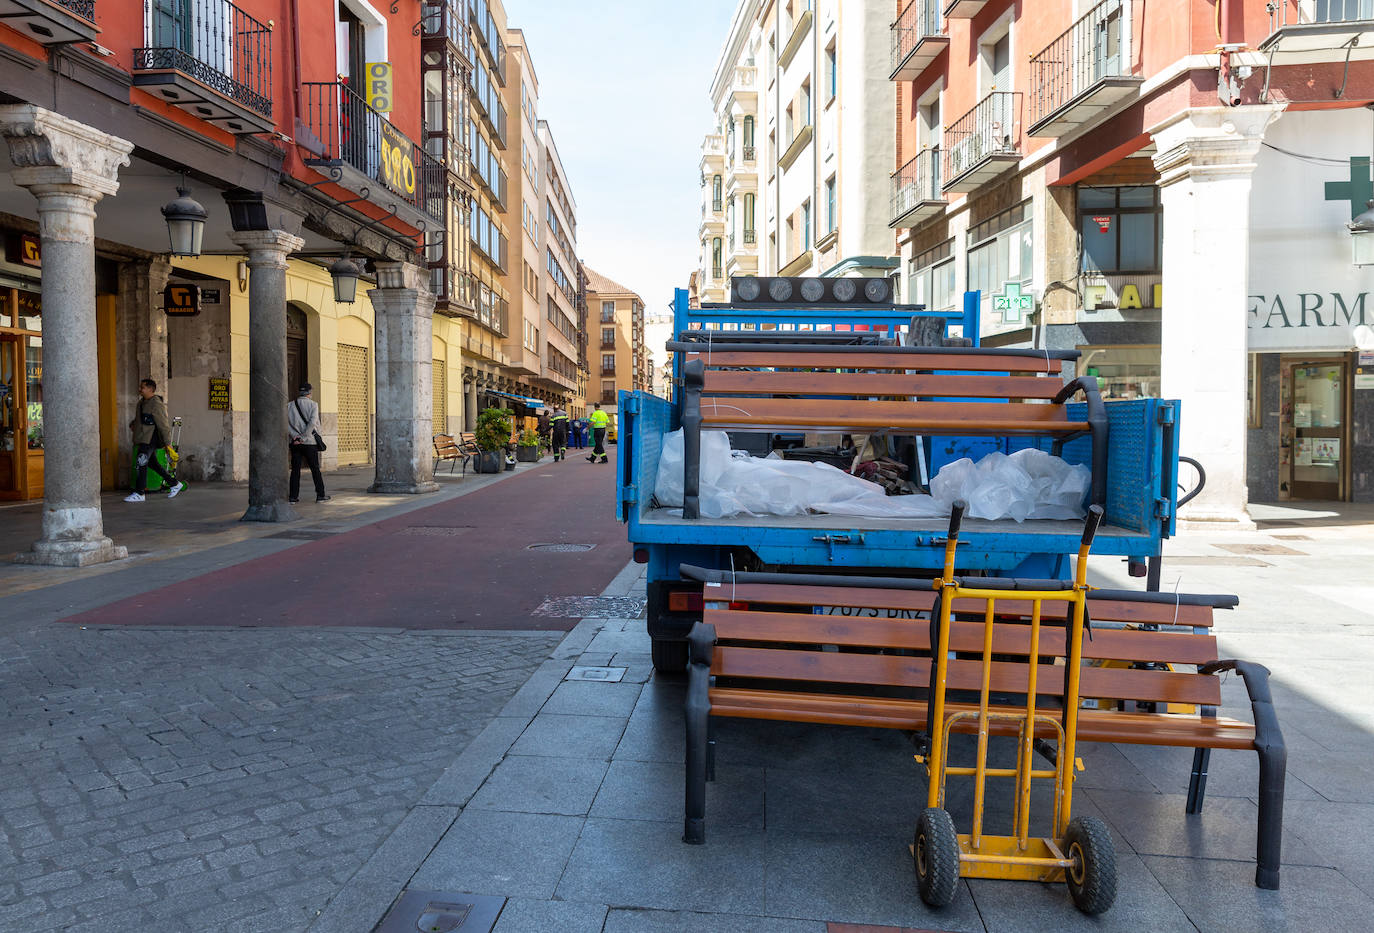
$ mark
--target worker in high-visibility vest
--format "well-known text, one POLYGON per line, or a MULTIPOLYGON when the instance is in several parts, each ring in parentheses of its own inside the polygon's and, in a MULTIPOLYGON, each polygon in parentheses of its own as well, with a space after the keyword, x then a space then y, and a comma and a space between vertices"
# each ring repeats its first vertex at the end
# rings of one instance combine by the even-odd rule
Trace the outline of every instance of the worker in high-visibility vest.
POLYGON ((592 430, 594 442, 592 454, 587 457, 588 461, 594 463, 609 463, 605 448, 605 440, 610 419, 606 412, 602 411, 600 403, 595 403, 593 412, 589 415, 589 420, 592 430))
POLYGON ((550 424, 552 436, 552 449, 554 463, 566 458, 569 418, 566 412, 560 407, 556 407, 550 419, 550 424))

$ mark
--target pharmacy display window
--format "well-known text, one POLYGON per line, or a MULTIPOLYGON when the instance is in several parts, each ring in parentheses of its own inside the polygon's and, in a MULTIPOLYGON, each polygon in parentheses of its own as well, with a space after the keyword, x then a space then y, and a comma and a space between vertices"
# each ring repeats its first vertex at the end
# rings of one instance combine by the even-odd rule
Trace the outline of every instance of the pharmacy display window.
POLYGON ((1115 346, 1081 346, 1077 348, 1081 354, 1077 364, 1077 371, 1081 374, 1096 377, 1104 399, 1129 399, 1160 396, 1161 348, 1157 345, 1119 345, 1115 346))

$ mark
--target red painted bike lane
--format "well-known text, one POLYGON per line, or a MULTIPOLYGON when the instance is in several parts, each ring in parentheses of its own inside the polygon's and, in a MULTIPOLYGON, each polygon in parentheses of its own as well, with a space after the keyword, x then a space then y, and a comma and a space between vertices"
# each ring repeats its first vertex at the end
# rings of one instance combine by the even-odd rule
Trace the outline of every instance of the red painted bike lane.
POLYGON ((592 465, 574 453, 574 459, 560 463, 546 460, 528 470, 452 500, 235 565, 73 616, 62 621, 92 625, 127 624, 263 626, 356 626, 418 628, 568 630, 578 619, 536 616, 531 613, 548 597, 597 596, 631 558, 624 527, 614 519, 615 464, 592 465), (536 544, 593 545, 586 551, 530 550, 536 544))

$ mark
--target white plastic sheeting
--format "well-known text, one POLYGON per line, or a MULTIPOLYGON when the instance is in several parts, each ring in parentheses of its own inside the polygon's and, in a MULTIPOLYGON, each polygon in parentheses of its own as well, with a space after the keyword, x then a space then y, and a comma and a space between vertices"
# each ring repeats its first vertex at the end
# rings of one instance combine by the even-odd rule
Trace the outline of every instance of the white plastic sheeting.
MULTIPOLYGON (((702 518, 723 518, 738 515, 798 515, 813 512, 873 518, 935 518, 949 515, 953 501, 962 497, 969 505, 968 517, 984 519, 1072 519, 1084 516, 1082 505, 1090 484, 1090 470, 1032 448, 1009 455, 993 452, 975 463, 967 458, 946 465, 931 482, 931 495, 887 496, 882 487, 823 463, 752 457, 745 452, 731 450, 726 432, 706 431, 702 433, 699 507, 702 518)), ((682 429, 664 437, 654 495, 660 507, 681 509, 683 502, 684 441, 682 429)))

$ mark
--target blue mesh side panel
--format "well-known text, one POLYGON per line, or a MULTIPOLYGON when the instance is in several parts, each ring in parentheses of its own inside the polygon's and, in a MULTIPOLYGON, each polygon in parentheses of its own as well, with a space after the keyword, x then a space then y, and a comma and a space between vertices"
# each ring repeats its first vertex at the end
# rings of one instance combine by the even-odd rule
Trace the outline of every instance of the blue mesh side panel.
MULTIPOLYGON (((1149 532, 1158 480, 1151 466, 1153 429, 1157 399, 1136 399, 1105 402, 1110 428, 1108 448, 1108 488, 1105 520, 1110 524, 1141 533, 1149 532)), ((1091 465, 1091 440, 1085 436, 1066 444, 1063 451, 1064 460, 1087 466, 1091 465)), ((1086 403, 1072 403, 1067 406, 1070 420, 1086 418, 1086 403)), ((1049 444, 1040 445, 1048 450, 1049 444)))
POLYGON ((666 400, 643 392, 635 392, 635 397, 639 400, 640 410, 636 418, 634 430, 634 480, 638 485, 638 514, 642 515, 649 510, 658 472, 658 465, 664 436, 674 428, 675 415, 674 406, 666 400))

